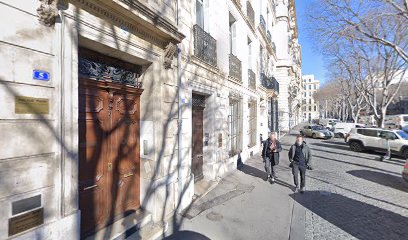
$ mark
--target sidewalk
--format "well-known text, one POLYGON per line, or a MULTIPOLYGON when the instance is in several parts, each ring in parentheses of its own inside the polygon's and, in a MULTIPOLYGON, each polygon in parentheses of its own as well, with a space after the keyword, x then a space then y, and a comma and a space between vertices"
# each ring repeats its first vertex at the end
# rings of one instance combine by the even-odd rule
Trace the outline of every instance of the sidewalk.
MULTIPOLYGON (((248 160, 242 168, 228 175, 208 194, 190 206, 190 208, 174 219, 169 221, 167 235, 177 232, 166 239, 304 239, 304 209, 294 202, 293 186, 291 170, 288 166, 287 150, 283 150, 281 157, 281 163, 277 168, 277 174, 279 178, 275 184, 264 181, 266 176, 261 157, 257 155, 248 160)), ((282 139, 290 142, 292 138, 286 137, 282 139)))

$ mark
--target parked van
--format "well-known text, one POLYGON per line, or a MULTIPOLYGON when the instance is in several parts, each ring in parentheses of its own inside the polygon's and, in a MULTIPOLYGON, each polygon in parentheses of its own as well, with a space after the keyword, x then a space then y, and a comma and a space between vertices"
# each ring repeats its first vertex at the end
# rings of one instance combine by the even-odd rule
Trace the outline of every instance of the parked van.
POLYGON ((395 128, 400 129, 405 128, 403 127, 408 126, 408 114, 401 114, 397 115, 387 115, 384 120, 384 124, 390 126, 395 125, 395 128))
POLYGON ((362 124, 365 124, 366 127, 376 127, 376 123, 375 119, 373 115, 370 115, 366 116, 360 116, 358 122, 362 124))
POLYGON ((343 138, 352 130, 350 129, 357 128, 363 128, 366 126, 363 124, 347 123, 339 122, 341 123, 336 123, 334 124, 334 128, 333 132, 335 137, 342 138, 343 138))
POLYGON ((337 123, 341 122, 340 120, 334 119, 319 119, 319 125, 320 125, 324 127, 329 130, 332 129, 336 122, 337 123))

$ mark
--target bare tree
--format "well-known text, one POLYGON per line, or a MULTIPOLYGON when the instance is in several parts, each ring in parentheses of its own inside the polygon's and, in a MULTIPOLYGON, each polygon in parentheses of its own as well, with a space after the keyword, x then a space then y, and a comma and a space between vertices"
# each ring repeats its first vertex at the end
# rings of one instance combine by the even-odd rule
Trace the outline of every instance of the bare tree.
MULTIPOLYGON (((370 112, 377 122, 378 127, 383 127, 387 109, 395 97, 400 87, 402 78, 407 70, 408 60, 407 48, 408 44, 408 0, 314 0, 317 4, 313 5, 311 20, 314 21, 312 32, 321 44, 321 50, 337 64, 341 64, 347 73, 345 78, 347 85, 341 90, 346 91, 348 87, 352 87, 359 97, 354 99, 357 104, 367 104, 370 112)), ((354 119, 358 111, 355 109, 354 119)), ((354 100, 348 96, 347 100, 354 100)), ((350 109, 355 104, 349 105, 350 109)))
POLYGON ((408 0, 315 0, 311 10, 310 20, 314 22, 313 27, 313 31, 320 40, 330 44, 340 38, 354 39, 363 43, 376 43, 393 51, 408 64, 408 0))

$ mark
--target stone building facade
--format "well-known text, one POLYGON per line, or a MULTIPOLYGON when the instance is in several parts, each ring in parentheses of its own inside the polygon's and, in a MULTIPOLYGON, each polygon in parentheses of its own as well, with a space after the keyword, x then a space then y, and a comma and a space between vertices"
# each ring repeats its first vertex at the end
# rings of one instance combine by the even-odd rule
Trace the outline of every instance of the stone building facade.
POLYGON ((320 110, 318 101, 315 101, 314 97, 315 93, 319 90, 320 86, 320 81, 315 79, 315 75, 304 75, 303 78, 303 99, 302 103, 303 111, 303 119, 310 122, 314 119, 319 119, 320 117, 320 110))
POLYGON ((275 27, 277 52, 278 61, 277 62, 275 76, 280 85, 280 94, 278 98, 279 106, 279 114, 280 130, 287 131, 301 121, 302 113, 301 105, 302 95, 301 51, 301 47, 298 41, 298 30, 296 14, 295 0, 277 0, 276 2, 277 22, 275 27))
POLYGON ((195 185, 201 181, 216 181, 260 150, 259 135, 279 130, 280 97, 289 87, 279 87, 299 71, 280 55, 300 62, 300 56, 293 46, 300 47, 291 40, 289 44, 277 40, 293 31, 293 2, 264 0, 189 1, 185 0, 133 1, 124 0, 106 1, 75 0, 65 1, 7 1, 0 2, 0 11, 7 22, 2 20, 0 38, 0 96, 4 99, 0 114, 0 143, 4 147, 0 153, 0 239, 80 239, 110 239, 139 224, 164 221, 175 212, 183 210, 190 204, 195 193, 195 185), (288 27, 282 27, 280 21, 285 21, 288 27))

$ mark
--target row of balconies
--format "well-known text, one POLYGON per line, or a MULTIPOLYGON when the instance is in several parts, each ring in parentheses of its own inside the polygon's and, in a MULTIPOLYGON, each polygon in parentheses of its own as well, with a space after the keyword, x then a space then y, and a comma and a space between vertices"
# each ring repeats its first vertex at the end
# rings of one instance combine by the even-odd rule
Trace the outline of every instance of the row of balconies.
POLYGON ((261 82, 262 86, 269 90, 273 90, 274 91, 278 94, 279 94, 279 82, 273 77, 268 77, 263 73, 261 73, 261 82))
MULTIPOLYGON (((217 66, 217 60, 216 41, 209 33, 205 32, 202 28, 195 24, 193 28, 194 34, 194 55, 203 61, 215 67, 217 66)), ((242 63, 235 55, 231 54, 229 56, 229 76, 233 78, 236 82, 242 82, 242 63)), ((268 77, 263 73, 261 73, 261 85, 268 89, 273 90, 277 93, 279 93, 279 84, 274 77, 268 77)), ((248 69, 248 85, 250 89, 256 90, 256 76, 254 72, 250 69, 248 69)))

